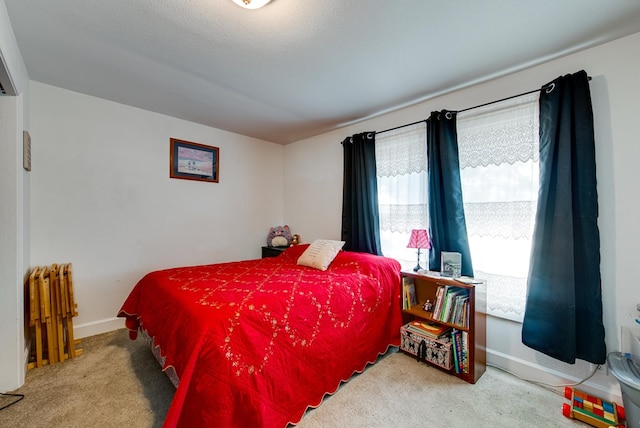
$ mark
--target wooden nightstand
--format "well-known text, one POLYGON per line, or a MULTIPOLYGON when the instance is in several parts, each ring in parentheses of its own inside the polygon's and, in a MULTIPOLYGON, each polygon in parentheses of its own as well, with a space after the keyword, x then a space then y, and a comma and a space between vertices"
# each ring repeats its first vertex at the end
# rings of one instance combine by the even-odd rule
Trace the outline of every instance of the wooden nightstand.
POLYGON ((286 246, 274 247, 263 246, 262 249, 262 258, 273 257, 275 257, 279 255, 285 250, 289 247, 286 246))

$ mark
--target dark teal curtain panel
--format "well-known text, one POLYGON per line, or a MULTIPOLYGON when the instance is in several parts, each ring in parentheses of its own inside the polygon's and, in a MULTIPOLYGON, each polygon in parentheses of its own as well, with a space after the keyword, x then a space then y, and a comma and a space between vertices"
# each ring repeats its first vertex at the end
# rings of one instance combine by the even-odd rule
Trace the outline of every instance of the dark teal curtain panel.
POLYGON ((342 142, 344 155, 344 182, 343 186, 342 239, 345 243, 343 249, 350 251, 363 252, 379 255, 383 254, 381 250, 379 230, 379 217, 375 150, 375 132, 368 132, 355 135, 346 139, 342 142))
POLYGON ((461 272, 463 276, 473 276, 473 270, 468 239, 461 186, 455 112, 444 110, 440 112, 432 112, 427 122, 428 188, 428 203, 430 236, 432 247, 429 252, 429 270, 441 271, 441 251, 461 252, 462 263, 461 272))
POLYGON ((581 71, 575 74, 562 76, 542 88, 540 95, 540 187, 532 249, 526 306, 522 332, 522 342, 527 346, 561 361, 573 364, 577 358, 596 364, 604 364, 606 356, 605 334, 602 318, 599 230, 597 224, 598 206, 592 105, 587 74, 581 71))

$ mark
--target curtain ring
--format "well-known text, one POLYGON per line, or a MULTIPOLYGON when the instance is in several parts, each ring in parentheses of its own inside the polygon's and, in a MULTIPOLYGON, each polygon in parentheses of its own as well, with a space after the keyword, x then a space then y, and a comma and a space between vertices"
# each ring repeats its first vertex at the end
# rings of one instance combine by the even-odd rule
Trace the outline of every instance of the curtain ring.
POLYGON ((453 116, 451 112, 447 111, 445 114, 445 118, 449 120, 452 119, 453 116))
POLYGON ((368 139, 372 139, 374 135, 374 133, 370 132, 366 134, 366 138, 368 139))
POLYGON ((548 94, 552 92, 555 88, 555 84, 556 83, 552 82, 546 87, 545 92, 548 94))

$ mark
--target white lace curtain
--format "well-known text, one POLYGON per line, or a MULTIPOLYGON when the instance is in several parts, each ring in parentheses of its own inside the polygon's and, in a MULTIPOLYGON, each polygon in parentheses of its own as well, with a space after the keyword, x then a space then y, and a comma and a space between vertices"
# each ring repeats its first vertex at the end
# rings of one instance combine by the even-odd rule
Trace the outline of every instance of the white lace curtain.
MULTIPOLYGON (((407 248, 411 229, 426 229, 428 224, 427 195, 427 169, 426 124, 425 122, 376 135, 376 162, 382 251, 384 255, 398 260, 405 266, 416 266, 416 250, 407 248)), ((426 251, 422 251, 421 266, 426 267, 426 251)))
POLYGON ((539 151, 538 130, 538 92, 458 114, 457 125, 459 153, 465 215, 475 276, 487 280, 487 310, 494 315, 521 321, 523 317, 526 297, 526 287, 538 191, 538 159, 539 151))

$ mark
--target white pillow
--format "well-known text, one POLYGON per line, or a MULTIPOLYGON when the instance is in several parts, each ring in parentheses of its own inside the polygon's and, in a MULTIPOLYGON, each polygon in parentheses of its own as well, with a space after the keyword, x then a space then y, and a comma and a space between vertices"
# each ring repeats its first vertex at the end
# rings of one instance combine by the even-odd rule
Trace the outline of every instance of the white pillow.
POLYGON ((340 241, 319 239, 312 242, 302 255, 298 258, 297 263, 299 265, 310 267, 325 271, 345 244, 345 241, 340 241))

